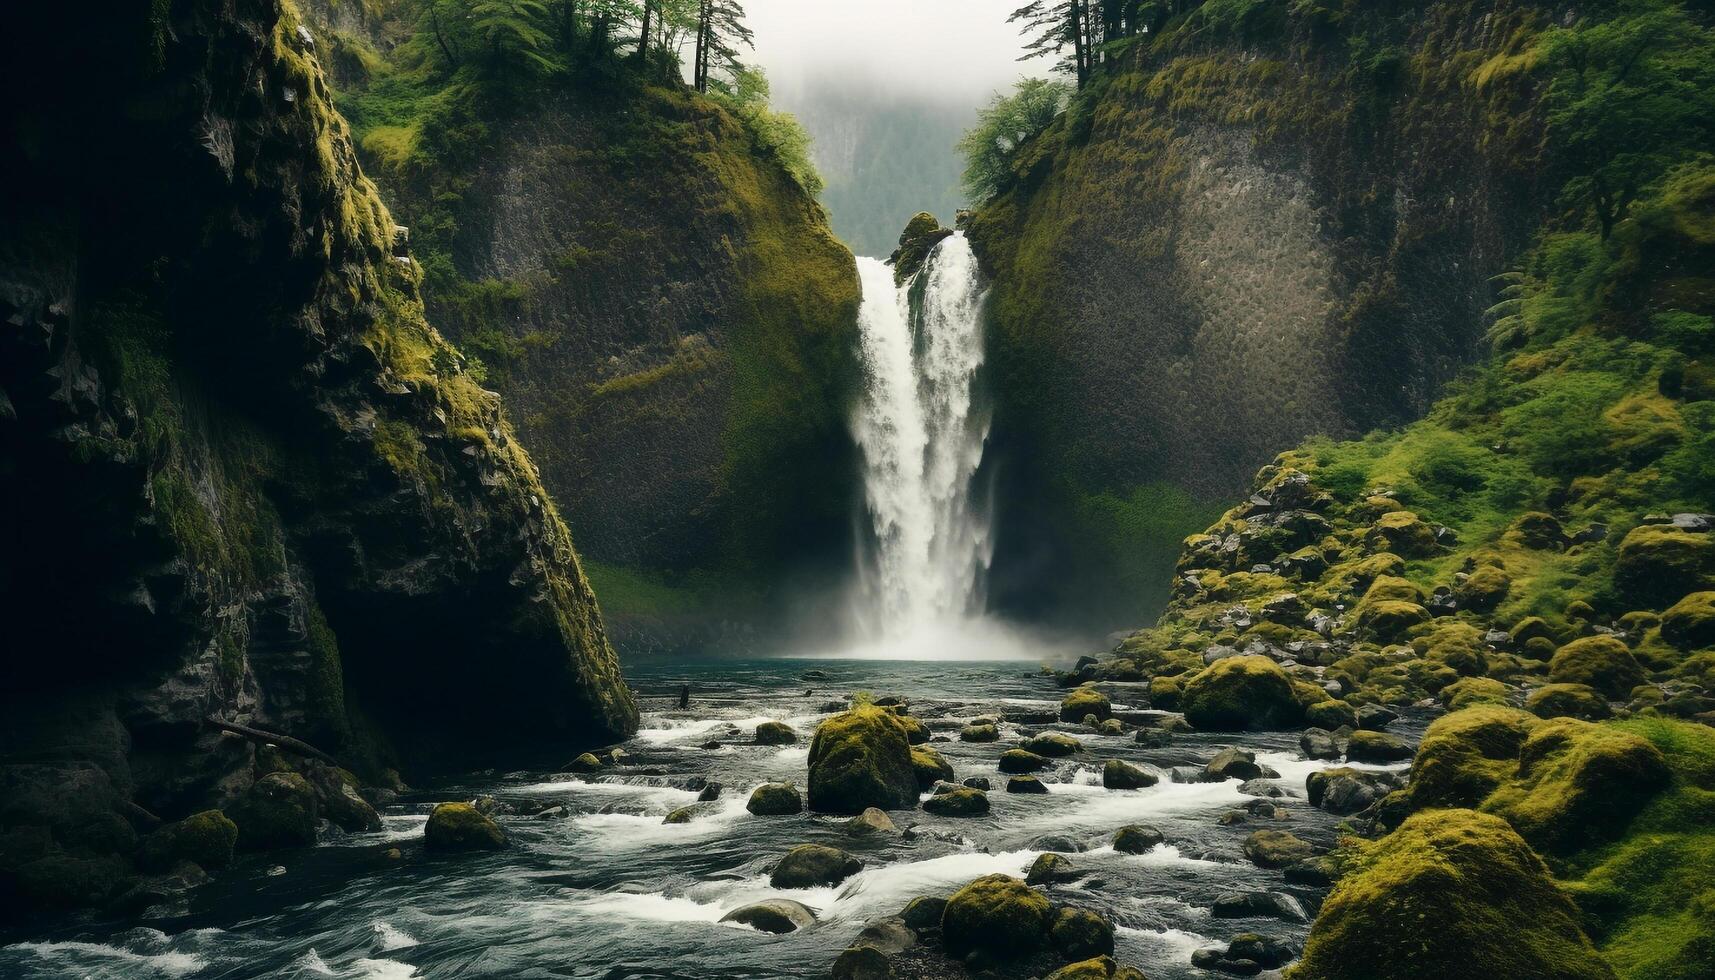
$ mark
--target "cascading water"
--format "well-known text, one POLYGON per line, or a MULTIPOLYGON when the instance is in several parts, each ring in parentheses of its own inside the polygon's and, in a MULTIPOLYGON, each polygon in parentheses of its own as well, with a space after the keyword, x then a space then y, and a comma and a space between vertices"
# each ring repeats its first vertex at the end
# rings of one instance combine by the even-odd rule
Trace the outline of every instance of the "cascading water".
POLYGON ((865 497, 873 532, 871 545, 860 558, 860 620, 870 639, 896 654, 939 655, 965 622, 981 611, 983 581, 991 554, 987 509, 975 498, 973 485, 988 432, 988 416, 974 391, 983 357, 981 310, 985 294, 972 250, 961 233, 941 241, 912 280, 896 289, 891 268, 876 259, 859 258, 863 297, 860 324, 865 390, 854 424, 854 435, 862 454, 865 497))

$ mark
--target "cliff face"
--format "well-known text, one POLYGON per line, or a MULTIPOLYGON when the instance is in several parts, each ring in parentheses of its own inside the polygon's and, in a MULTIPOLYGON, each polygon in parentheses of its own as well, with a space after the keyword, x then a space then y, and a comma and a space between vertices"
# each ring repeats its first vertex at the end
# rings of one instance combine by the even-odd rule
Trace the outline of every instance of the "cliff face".
MULTIPOLYGON (((992 348, 1000 392, 996 447, 1023 500, 1042 501, 1063 519, 1046 533, 1014 511, 998 558, 1001 594, 1019 602, 1024 590, 1006 583, 1006 566, 1061 565, 1071 556, 1053 540, 1082 542, 1078 560, 1105 566, 1096 577, 1125 587, 1135 615, 1157 609, 1176 540, 1214 515, 1195 501, 1230 497, 1273 452, 1314 432, 1343 436, 1420 417, 1442 384, 1473 357, 1494 290, 1487 282, 1523 250, 1543 208, 1534 155, 1541 122, 1526 111, 1495 125, 1518 95, 1472 82, 1473 68, 1511 53, 1521 27, 1547 16, 1528 5, 1431 4, 1407 18, 1392 10, 1211 3, 1131 47, 1026 154, 1016 185, 978 212, 969 233, 994 278, 992 348), (1222 13, 1241 6, 1250 12, 1233 22, 1222 13), (1154 521, 1164 505, 1179 521, 1154 521)), ((1068 597, 1036 595, 1032 600, 1054 606, 1068 597)))
POLYGON ((360 169, 343 121, 332 109, 311 36, 280 0, 144 6, 93 34, 50 5, 19 11, 5 60, 8 190, 0 249, 0 611, 8 625, 0 775, 0 905, 102 902, 130 872, 139 829, 240 797, 256 774, 250 742, 219 735, 209 718, 304 739, 374 780, 390 767, 420 771, 610 740, 634 730, 638 720, 568 534, 494 394, 476 383, 422 313, 416 264, 393 254, 394 222, 360 169))
POLYGON ((323 46, 349 51, 377 45, 343 83, 342 96, 384 191, 429 269, 424 296, 431 316, 468 353, 480 358, 489 380, 517 410, 519 431, 587 554, 603 568, 622 612, 660 620, 706 602, 702 615, 745 617, 738 607, 813 568, 845 571, 856 480, 846 415, 856 381, 855 334, 858 287, 854 259, 832 236, 821 208, 767 152, 731 105, 650 80, 623 58, 599 68, 572 54, 567 76, 513 87, 503 96, 406 45, 387 52, 379 36, 332 32, 323 46), (440 95, 399 104, 406 84, 440 95), (629 588, 643 578, 670 588, 629 588))

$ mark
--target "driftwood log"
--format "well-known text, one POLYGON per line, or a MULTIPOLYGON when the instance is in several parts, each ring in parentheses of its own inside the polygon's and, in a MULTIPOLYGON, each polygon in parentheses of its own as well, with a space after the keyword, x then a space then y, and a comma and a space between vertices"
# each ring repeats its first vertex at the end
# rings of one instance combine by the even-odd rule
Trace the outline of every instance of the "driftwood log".
POLYGON ((240 724, 209 718, 206 724, 218 730, 243 737, 259 744, 272 744, 299 755, 316 759, 337 767, 344 768, 334 757, 295 737, 274 733, 240 724))

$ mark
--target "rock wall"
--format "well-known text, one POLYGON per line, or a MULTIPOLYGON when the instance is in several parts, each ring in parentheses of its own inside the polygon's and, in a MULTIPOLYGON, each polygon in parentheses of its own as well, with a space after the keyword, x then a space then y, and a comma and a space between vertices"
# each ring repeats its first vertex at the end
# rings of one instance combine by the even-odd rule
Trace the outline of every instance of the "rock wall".
POLYGON ((1130 50, 1024 153, 1016 185, 978 211, 969 233, 995 282, 991 347, 1000 398, 995 434, 1003 471, 1019 488, 1000 498, 1030 502, 1033 511, 1006 514, 996 576, 1003 602, 1051 607, 1091 591, 1139 616, 1159 608, 1175 541, 1213 515, 1189 506, 1182 527, 1150 526, 1153 540, 1127 528, 1166 487, 1205 501, 1229 497, 1279 449, 1316 433, 1341 437, 1418 418, 1445 382, 1473 358, 1495 290, 1488 282, 1521 252, 1544 210, 1535 157, 1539 123, 1527 113, 1493 125, 1512 98, 1474 83, 1475 68, 1510 53, 1517 31, 1547 15, 1527 4, 1476 5, 1446 1, 1407 19, 1387 10, 1346 11, 1332 24, 1318 8, 1258 7, 1274 20, 1247 30, 1220 24, 1211 12, 1180 19, 1130 50), (1094 569, 1056 598, 1008 580, 1007 566, 1035 569, 1069 563, 1094 569), (1104 494, 1122 501, 1150 487, 1134 507, 1090 505, 1104 494), (1115 596, 1102 583, 1121 583, 1131 596, 1115 596))
POLYGON ((182 0, 115 15, 101 32, 86 31, 74 11, 39 4, 18 11, 4 43, 8 174, 0 241, 0 616, 8 623, 0 743, 0 911, 107 902, 131 875, 139 831, 240 797, 260 771, 250 741, 220 734, 211 720, 303 739, 372 780, 540 753, 549 757, 634 732, 638 719, 568 533, 494 394, 478 385, 422 313, 417 264, 395 253, 393 220, 359 167, 344 121, 333 110, 311 37, 282 0, 182 0))
POLYGON ((618 604, 626 623, 653 627, 626 636, 645 645, 696 619, 686 637, 721 632, 720 618, 756 623, 771 614, 753 607, 789 584, 847 573, 857 480, 847 416, 857 385, 856 318, 859 295, 855 259, 833 236, 823 213, 727 104, 646 76, 630 60, 568 53, 568 74, 494 95, 493 86, 437 65, 430 75, 444 92, 408 127, 396 126, 389 94, 397 76, 417 71, 409 45, 388 52, 384 27, 355 34, 331 20, 317 43, 331 52, 370 49, 371 72, 348 72, 341 93, 383 192, 430 267, 423 294, 431 317, 468 353, 481 359, 489 380, 516 409, 519 432, 587 555, 612 574, 603 585, 636 600, 618 604), (666 589, 627 589, 638 576, 666 589))

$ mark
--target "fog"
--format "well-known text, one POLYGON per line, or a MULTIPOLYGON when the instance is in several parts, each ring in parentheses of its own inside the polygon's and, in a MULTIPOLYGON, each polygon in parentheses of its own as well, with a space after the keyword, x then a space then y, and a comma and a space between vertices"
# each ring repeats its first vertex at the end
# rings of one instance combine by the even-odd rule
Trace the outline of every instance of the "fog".
POLYGON ((1041 59, 1021 64, 1022 43, 1015 26, 1005 22, 1020 0, 746 0, 748 20, 757 37, 753 59, 768 71, 778 101, 788 109, 806 88, 832 83, 880 102, 899 96, 976 106, 996 91, 1008 87, 1022 74, 1044 74, 1048 67, 1041 59))

